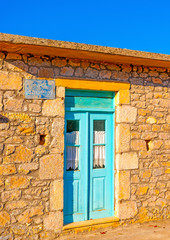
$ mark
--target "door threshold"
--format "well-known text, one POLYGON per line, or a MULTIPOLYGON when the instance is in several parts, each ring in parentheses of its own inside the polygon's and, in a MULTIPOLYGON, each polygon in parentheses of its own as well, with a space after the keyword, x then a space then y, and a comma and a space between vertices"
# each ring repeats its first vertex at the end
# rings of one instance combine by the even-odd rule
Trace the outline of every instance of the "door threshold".
POLYGON ((103 218, 91 220, 76 222, 68 224, 64 226, 63 225, 63 230, 69 230, 77 228, 89 227, 90 226, 96 225, 100 225, 104 224, 102 225, 109 223, 119 222, 119 218, 115 217, 106 217, 108 218, 103 218))

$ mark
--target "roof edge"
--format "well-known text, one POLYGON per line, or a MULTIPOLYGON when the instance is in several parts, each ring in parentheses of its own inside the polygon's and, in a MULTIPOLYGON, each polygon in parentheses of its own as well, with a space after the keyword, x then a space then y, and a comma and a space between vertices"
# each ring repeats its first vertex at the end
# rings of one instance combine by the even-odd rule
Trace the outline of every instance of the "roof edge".
MULTIPOLYGON (((142 51, 132 50, 117 48, 101 46, 86 44, 72 42, 53 40, 41 38, 30 37, 10 34, 0 33, 0 51, 4 50, 5 47, 9 45, 8 50, 10 49, 10 46, 18 46, 17 51, 22 53, 22 48, 29 45, 28 54, 30 50, 30 54, 31 52, 31 45, 34 49, 37 47, 47 49, 63 51, 63 56, 66 51, 66 50, 70 50, 73 52, 82 52, 86 53, 86 57, 88 54, 90 59, 90 55, 95 55, 96 60, 98 60, 97 58, 97 54, 101 55, 114 56, 137 58, 153 61, 164 61, 168 62, 168 66, 170 63, 170 55, 157 53, 146 52, 142 51)), ((99 61, 101 61, 101 57, 99 57, 99 61)), ((51 54, 50 50, 49 53, 51 54)), ((46 51, 43 52, 46 53, 46 51)))

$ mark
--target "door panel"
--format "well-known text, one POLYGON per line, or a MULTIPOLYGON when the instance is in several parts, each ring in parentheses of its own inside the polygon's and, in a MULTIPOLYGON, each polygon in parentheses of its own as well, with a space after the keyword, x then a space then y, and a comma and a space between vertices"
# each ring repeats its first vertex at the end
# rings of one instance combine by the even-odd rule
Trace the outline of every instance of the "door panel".
POLYGON ((92 201, 92 211, 97 211, 101 209, 104 209, 105 203, 104 193, 103 195, 104 191, 105 193, 105 178, 101 177, 97 177, 97 178, 94 177, 92 181, 93 181, 92 186, 92 193, 93 191, 92 198, 93 198, 92 201))

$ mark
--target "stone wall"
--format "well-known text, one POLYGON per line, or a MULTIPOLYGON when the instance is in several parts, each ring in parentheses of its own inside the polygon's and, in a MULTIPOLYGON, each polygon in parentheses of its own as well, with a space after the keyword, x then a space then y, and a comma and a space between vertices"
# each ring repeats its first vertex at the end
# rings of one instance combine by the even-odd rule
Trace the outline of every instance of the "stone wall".
POLYGON ((4 239, 54 239, 61 231, 63 224, 63 174, 64 128, 64 105, 65 89, 61 86, 56 87, 56 100, 28 100, 24 99, 23 79, 53 79, 59 77, 74 78, 103 81, 126 82, 131 83, 131 89, 119 91, 116 96, 115 171, 115 215, 123 221, 144 221, 152 219, 168 217, 170 198, 169 173, 170 133, 170 69, 119 65, 97 62, 92 62, 85 60, 58 58, 45 56, 41 57, 29 55, 22 55, 10 53, 0 53, 0 183, 0 236, 7 237, 4 239))
POLYGON ((122 219, 135 218, 130 222, 166 218, 170 213, 170 181, 169 170, 170 164, 169 160, 170 158, 170 99, 169 89, 165 87, 155 86, 149 86, 131 85, 131 87, 129 99, 126 98, 126 103, 124 103, 117 101, 116 114, 116 157, 115 161, 116 167, 116 182, 115 186, 116 190, 116 206, 117 216, 122 219))

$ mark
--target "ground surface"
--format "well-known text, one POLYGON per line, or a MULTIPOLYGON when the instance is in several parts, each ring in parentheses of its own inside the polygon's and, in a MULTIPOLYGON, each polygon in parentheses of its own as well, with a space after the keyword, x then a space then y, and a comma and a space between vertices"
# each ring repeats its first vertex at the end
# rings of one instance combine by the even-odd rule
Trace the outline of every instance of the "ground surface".
POLYGON ((126 226, 120 226, 116 228, 110 229, 105 229, 101 231, 86 233, 79 234, 77 235, 73 235, 73 234, 65 236, 58 238, 60 240, 88 240, 99 240, 97 239, 106 240, 170 240, 170 220, 165 220, 161 221, 157 221, 139 224, 135 224, 126 226))

